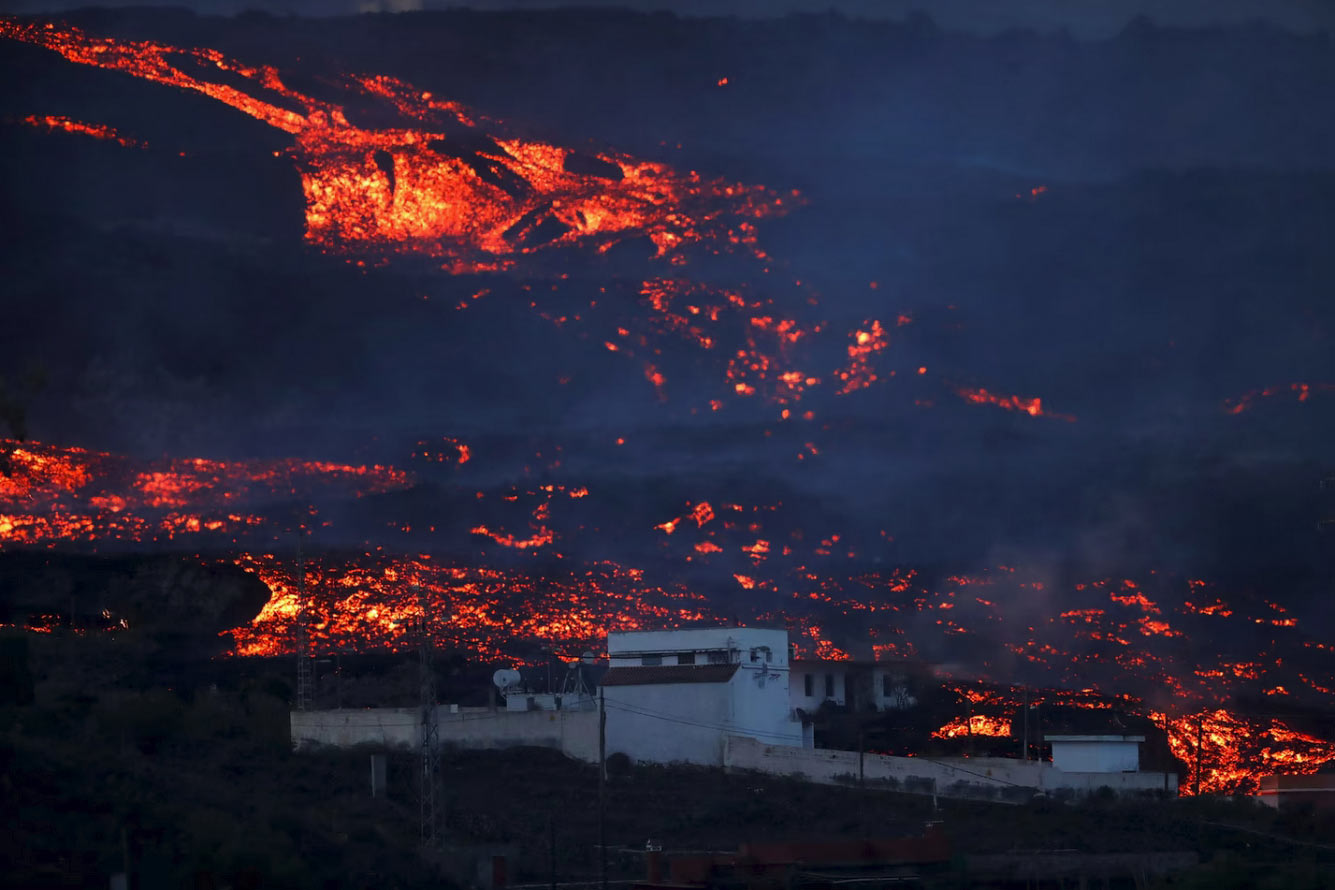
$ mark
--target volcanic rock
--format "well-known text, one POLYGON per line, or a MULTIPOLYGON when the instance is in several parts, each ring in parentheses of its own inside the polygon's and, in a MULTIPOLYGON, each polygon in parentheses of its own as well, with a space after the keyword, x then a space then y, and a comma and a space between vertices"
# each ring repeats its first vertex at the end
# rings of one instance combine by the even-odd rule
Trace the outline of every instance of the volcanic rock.
POLYGON ((210 565, 193 558, 169 555, 105 557, 46 553, 0 553, 0 621, 18 624, 34 623, 92 629, 120 625, 122 619, 130 630, 166 637, 215 640, 221 632, 250 621, 268 601, 271 592, 257 577, 229 564, 210 565))

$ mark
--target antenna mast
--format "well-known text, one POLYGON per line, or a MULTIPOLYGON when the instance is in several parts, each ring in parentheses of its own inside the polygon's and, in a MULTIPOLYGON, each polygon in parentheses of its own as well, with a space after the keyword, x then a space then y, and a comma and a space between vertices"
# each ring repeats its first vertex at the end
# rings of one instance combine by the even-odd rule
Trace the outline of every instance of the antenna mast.
POLYGON ((302 543, 304 528, 299 526, 297 548, 297 596, 296 641, 297 677, 296 708, 300 711, 310 710, 313 698, 313 682, 308 621, 308 608, 306 588, 306 579, 302 543))

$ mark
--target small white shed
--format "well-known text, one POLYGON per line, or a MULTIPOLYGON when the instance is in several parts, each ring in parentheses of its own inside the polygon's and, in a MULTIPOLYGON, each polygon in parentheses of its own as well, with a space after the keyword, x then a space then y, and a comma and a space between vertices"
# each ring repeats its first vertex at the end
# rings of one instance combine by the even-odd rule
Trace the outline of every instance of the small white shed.
POLYGON ((1138 772, 1140 767, 1140 744, 1146 740, 1144 735, 1107 734, 1062 734, 1044 736, 1052 749, 1052 760, 1054 767, 1066 772, 1103 773, 1138 772))

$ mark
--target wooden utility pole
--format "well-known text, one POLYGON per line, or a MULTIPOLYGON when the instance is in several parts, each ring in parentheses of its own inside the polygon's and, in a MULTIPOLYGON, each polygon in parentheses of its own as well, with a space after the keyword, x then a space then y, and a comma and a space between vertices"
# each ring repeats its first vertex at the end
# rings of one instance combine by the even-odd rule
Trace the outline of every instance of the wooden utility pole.
POLYGON ((1197 721, 1196 748, 1196 765, 1194 781, 1194 795, 1199 796, 1201 792, 1202 760, 1203 750, 1203 719, 1198 714, 1197 721))
POLYGON ((1022 760, 1026 762, 1029 760, 1029 749, 1028 745, 1029 733, 1029 694, 1027 686, 1023 689, 1023 721, 1022 744, 1022 760))
POLYGON ((606 759, 606 723, 605 690, 600 684, 599 691, 599 791, 598 814, 600 867, 601 890, 608 890, 606 827, 606 782, 607 778, 606 759))

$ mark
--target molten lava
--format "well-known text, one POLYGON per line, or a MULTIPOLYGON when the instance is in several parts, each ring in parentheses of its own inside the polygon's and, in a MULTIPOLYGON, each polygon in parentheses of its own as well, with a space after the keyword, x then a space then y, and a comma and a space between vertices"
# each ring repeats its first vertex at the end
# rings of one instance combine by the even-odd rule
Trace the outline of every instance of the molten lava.
POLYGON ((66 117, 49 115, 42 116, 29 115, 22 120, 26 124, 49 131, 60 131, 86 135, 101 140, 114 142, 125 147, 148 148, 147 144, 121 135, 112 127, 99 124, 89 124, 66 117))
MULTIPOLYGON (((747 243, 743 222, 786 212, 783 199, 762 188, 678 173, 663 165, 612 152, 585 153, 508 134, 502 125, 388 76, 346 77, 341 85, 349 104, 377 103, 396 114, 402 123, 377 130, 352 124, 343 104, 317 99, 287 86, 277 68, 244 64, 210 49, 184 49, 150 41, 124 41, 93 37, 76 28, 0 19, 0 36, 50 49, 72 62, 123 72, 157 83, 202 93, 293 136, 291 156, 300 172, 306 204, 306 237, 312 244, 333 253, 417 254, 435 258, 451 271, 478 271, 511 265, 519 256, 552 247, 585 244, 603 251, 625 238, 648 237, 660 256, 675 255, 700 242, 747 243)), ((83 133, 113 133, 94 125, 78 125, 83 133)))
POLYGON ((1076 418, 1070 415, 1057 414, 1044 410, 1040 397, 1024 397, 1016 395, 999 395, 982 388, 957 388, 956 393, 967 401, 977 404, 992 404, 1013 411, 1021 412, 1034 417, 1046 416, 1074 422, 1076 418))
POLYGON ((411 477, 393 467, 344 465, 300 460, 228 461, 201 459, 164 459, 144 461, 77 448, 30 443, 2 442, 12 467, 8 475, 0 475, 0 549, 16 545, 114 541, 131 542, 164 542, 183 534, 207 532, 232 535, 267 522, 254 508, 265 503, 322 493, 355 496, 406 488, 411 477))
POLYGON ((1237 415, 1252 408, 1257 401, 1286 393, 1292 393, 1300 403, 1308 401, 1313 393, 1324 393, 1335 392, 1335 384, 1327 383, 1312 384, 1296 382, 1287 385, 1270 387, 1250 391, 1235 399, 1226 399, 1223 404, 1224 411, 1231 415, 1237 415))

